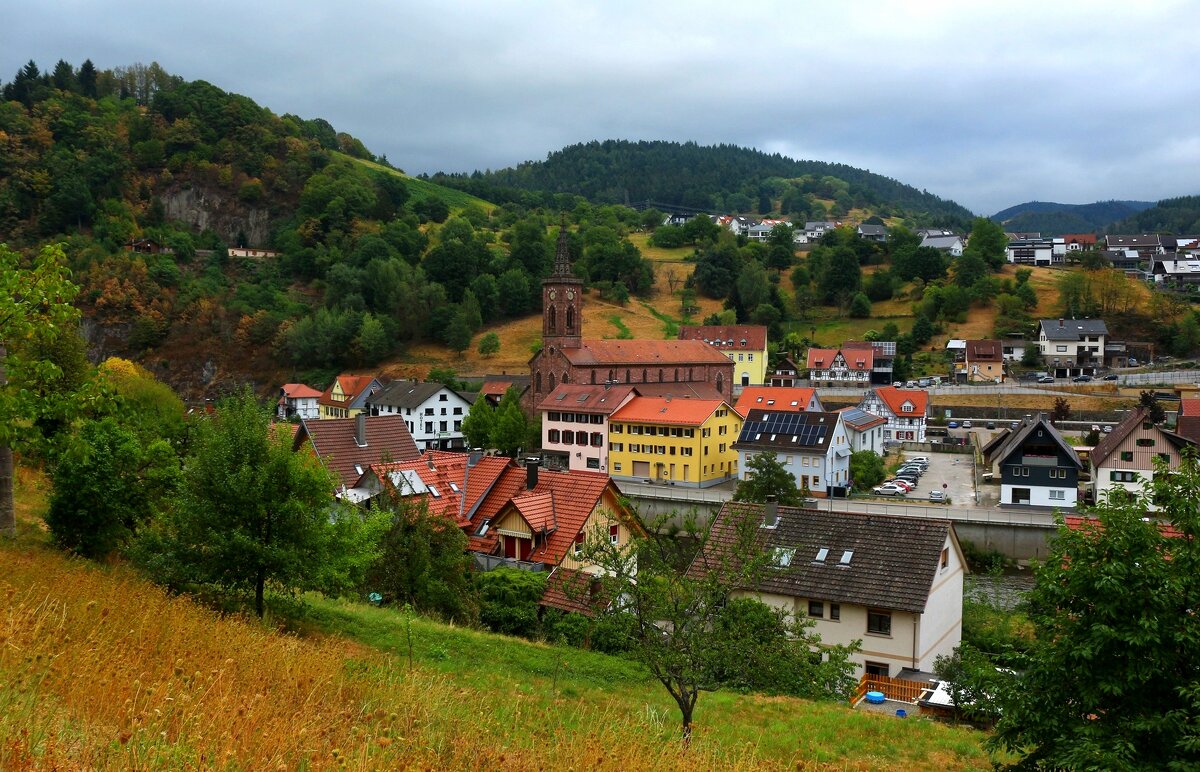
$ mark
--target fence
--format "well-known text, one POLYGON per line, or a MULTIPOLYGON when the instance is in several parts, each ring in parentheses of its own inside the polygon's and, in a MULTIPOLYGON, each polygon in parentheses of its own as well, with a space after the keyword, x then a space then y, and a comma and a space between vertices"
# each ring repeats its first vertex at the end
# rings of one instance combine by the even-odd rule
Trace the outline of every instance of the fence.
POLYGON ((863 699, 868 691, 878 691, 883 693, 887 699, 910 703, 915 703, 923 691, 928 688, 926 683, 894 678, 880 675, 864 674, 861 679, 850 700, 851 706, 855 705, 863 699))
POLYGON ((494 556, 485 555, 478 553, 472 553, 476 566, 480 571, 487 572, 501 567, 514 568, 520 570, 534 572, 546 572, 546 564, 539 562, 532 562, 494 556))

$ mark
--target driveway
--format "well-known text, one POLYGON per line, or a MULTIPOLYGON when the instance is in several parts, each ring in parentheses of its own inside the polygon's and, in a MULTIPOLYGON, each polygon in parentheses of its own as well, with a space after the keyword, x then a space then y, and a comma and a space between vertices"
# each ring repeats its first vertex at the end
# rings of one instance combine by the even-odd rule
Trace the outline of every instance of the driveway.
POLYGON ((974 504, 974 496, 972 458, 969 454, 959 454, 912 451, 904 451, 902 455, 906 458, 925 456, 929 459, 929 466, 926 472, 920 479, 916 488, 903 496, 878 498, 894 498, 918 502, 928 502, 930 492, 934 490, 944 491, 952 503, 963 504, 974 504))

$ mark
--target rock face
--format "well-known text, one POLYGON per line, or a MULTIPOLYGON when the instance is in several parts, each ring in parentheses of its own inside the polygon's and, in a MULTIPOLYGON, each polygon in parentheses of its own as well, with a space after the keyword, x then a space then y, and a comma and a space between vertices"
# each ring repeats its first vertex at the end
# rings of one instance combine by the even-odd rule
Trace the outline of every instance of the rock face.
POLYGON ((167 217, 185 222, 199 230, 211 229, 220 235, 223 240, 230 244, 236 244, 239 234, 244 234, 247 246, 267 246, 270 235, 270 215, 268 209, 248 207, 226 191, 198 186, 192 183, 174 184, 159 194, 167 217))

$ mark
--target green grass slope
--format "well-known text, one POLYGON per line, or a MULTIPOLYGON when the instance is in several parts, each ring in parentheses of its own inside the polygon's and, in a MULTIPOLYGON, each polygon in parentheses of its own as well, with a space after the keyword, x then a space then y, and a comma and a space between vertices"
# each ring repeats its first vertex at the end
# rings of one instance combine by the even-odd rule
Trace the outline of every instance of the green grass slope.
POLYGON ((341 157, 351 160, 373 170, 393 175, 401 178, 410 192, 414 201, 421 201, 429 199, 440 199, 453 211, 457 212, 472 206, 488 211, 495 208, 494 204, 466 192, 407 175, 400 171, 368 160, 337 153, 341 157))

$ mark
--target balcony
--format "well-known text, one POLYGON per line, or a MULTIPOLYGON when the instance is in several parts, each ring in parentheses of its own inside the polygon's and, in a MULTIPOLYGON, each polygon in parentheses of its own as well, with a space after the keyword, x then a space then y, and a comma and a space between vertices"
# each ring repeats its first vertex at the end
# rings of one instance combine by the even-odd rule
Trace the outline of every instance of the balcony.
POLYGON ((504 567, 533 572, 545 572, 547 568, 545 563, 539 562, 532 562, 477 553, 472 553, 476 568, 481 571, 486 572, 504 567))

